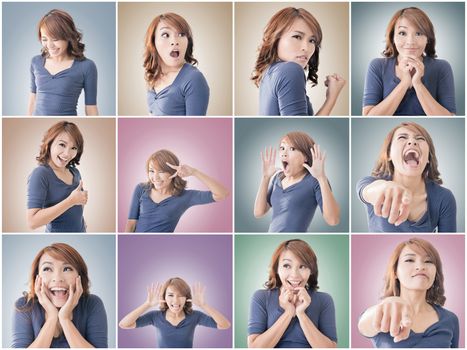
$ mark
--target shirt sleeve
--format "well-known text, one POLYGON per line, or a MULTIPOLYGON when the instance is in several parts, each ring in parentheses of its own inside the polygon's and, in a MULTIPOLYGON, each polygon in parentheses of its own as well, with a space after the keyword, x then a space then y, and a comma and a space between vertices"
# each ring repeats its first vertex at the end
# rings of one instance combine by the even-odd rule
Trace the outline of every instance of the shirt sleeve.
POLYGON ((205 191, 189 190, 189 194, 190 196, 188 204, 190 206, 206 204, 214 202, 213 195, 211 191, 205 191))
POLYGON ((256 334, 260 334, 264 333, 267 329, 267 322, 268 314, 267 316, 266 296, 264 290, 257 290, 254 294, 251 300, 250 307, 250 311, 248 325, 248 335, 256 334))
POLYGON ((331 296, 326 294, 322 294, 326 297, 323 298, 322 307, 319 319, 318 325, 318 329, 331 340, 337 342, 337 335, 335 313, 335 309, 333 300, 331 296))
POLYGON ((371 204, 364 200, 363 196, 363 192, 364 188, 376 180, 376 178, 371 176, 366 176, 368 177, 365 177, 358 182, 356 188, 359 199, 365 204, 369 205, 371 204))
POLYGON ((451 348, 459 348, 459 322, 458 318, 454 313, 453 315, 453 336, 451 344, 451 348))
POLYGON ((37 167, 33 171, 29 177, 28 181, 27 192, 27 205, 28 209, 38 208, 42 209, 44 207, 47 195, 49 188, 48 180, 45 171, 46 169, 43 167, 37 167))
POLYGON ((308 108, 306 96, 306 80, 304 72, 302 68, 299 64, 292 62, 287 62, 280 67, 278 72, 279 77, 276 89, 280 114, 282 116, 304 116, 308 115, 308 108))
POLYGON ((142 185, 138 184, 135 189, 132 197, 128 218, 130 220, 137 220, 139 219, 140 211, 140 205, 141 197, 143 193, 144 190, 142 185))
POLYGON ((22 308, 26 305, 24 298, 20 298, 15 304, 15 308, 13 316, 12 325, 12 341, 11 348, 26 348, 35 340, 34 333, 31 315, 32 310, 24 311, 18 310, 22 308))
POLYGON ((98 348, 108 348, 108 342, 107 317, 105 308, 103 303, 101 299, 94 295, 87 298, 93 298, 89 300, 88 320, 87 318, 85 339, 95 347, 98 348))
POLYGON ((375 59, 370 62, 367 72, 365 80, 363 100, 363 107, 368 106, 374 106, 380 103, 383 99, 383 94, 382 59, 375 59))
POLYGON ((35 81, 34 64, 34 58, 31 62, 30 69, 30 78, 31 80, 30 85, 31 93, 36 93, 37 89, 35 81))
POLYGON ((438 228, 438 232, 457 232, 456 215, 457 214, 456 201, 452 192, 445 188, 443 188, 444 192, 443 198, 441 200, 439 218, 438 228))
POLYGON ((205 116, 207 112, 210 91, 206 80, 202 73, 196 70, 192 75, 186 86, 184 93, 185 93, 185 107, 187 116, 205 116))
POLYGON ((436 99, 441 105, 452 113, 456 113, 455 93, 455 89, 453 73, 451 66, 448 62, 443 60, 442 63, 443 63, 439 73, 439 77, 437 91, 437 95, 436 99))
POLYGON ((153 325, 155 326, 156 311, 151 311, 137 318, 136 323, 136 328, 144 327, 149 325, 153 325))
POLYGON ((84 83, 85 101, 85 105, 97 105, 97 81, 98 77, 97 68, 94 62, 88 59, 87 61, 85 74, 84 77, 84 83))
POLYGON ((199 325, 211 328, 217 328, 217 324, 214 319, 210 316, 209 316, 202 312, 196 311, 195 311, 198 315, 197 325, 198 323, 199 325))
POLYGON ((276 173, 272 178, 268 186, 267 199, 266 197, 267 203, 268 203, 270 207, 272 207, 271 198, 274 187, 278 178, 278 173, 276 173))
MULTIPOLYGON (((322 195, 321 190, 319 183, 319 182, 316 178, 312 177, 314 181, 314 185, 313 187, 315 198, 320 208, 321 212, 323 211, 322 195)), ((328 183, 329 185, 329 180, 328 183)), ((331 190, 332 192, 332 189, 331 190)))

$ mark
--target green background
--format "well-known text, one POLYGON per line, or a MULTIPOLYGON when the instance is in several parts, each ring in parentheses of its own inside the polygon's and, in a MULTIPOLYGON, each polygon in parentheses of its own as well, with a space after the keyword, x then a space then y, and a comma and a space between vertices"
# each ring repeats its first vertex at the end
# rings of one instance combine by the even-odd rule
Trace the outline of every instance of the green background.
POLYGON ((240 235, 235 236, 235 348, 247 348, 247 330, 249 313, 250 299, 255 291, 263 288, 268 276, 268 268, 272 254, 279 244, 286 240, 298 238, 304 240, 311 246, 318 258, 318 279, 319 291, 329 293, 332 297, 335 303, 338 344, 338 348, 349 348, 349 242, 348 235, 240 235))

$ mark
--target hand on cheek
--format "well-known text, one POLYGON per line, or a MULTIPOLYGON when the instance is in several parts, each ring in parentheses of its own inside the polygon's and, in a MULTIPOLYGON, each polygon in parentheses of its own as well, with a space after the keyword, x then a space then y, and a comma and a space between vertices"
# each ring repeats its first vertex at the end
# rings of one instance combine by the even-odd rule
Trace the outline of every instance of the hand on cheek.
POLYGON ((58 315, 60 320, 72 320, 73 316, 73 311, 75 307, 76 307, 83 292, 83 289, 80 276, 77 276, 75 282, 75 287, 71 284, 69 285, 68 294, 68 298, 65 304, 60 310, 58 315))

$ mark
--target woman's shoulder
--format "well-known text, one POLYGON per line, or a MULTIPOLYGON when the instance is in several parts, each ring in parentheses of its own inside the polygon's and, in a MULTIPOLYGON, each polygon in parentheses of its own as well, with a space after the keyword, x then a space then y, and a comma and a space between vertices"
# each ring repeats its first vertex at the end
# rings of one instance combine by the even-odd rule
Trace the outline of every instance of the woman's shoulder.
POLYGON ((185 64, 181 72, 183 79, 192 83, 206 83, 206 79, 201 71, 196 67, 190 64, 186 63, 185 64))
POLYGON ((99 296, 93 294, 89 294, 80 298, 80 302, 84 308, 88 309, 89 310, 96 311, 100 310, 105 309, 104 304, 102 300, 99 296))
POLYGON ((426 181, 427 188, 427 192, 428 192, 430 196, 435 196, 440 199, 449 199, 454 198, 454 196, 451 191, 447 188, 431 180, 426 181))
POLYGON ((322 304, 326 304, 333 303, 333 299, 331 295, 325 292, 317 291, 313 291, 309 290, 308 293, 309 291, 310 296, 312 296, 313 300, 321 302, 322 304))
POLYGON ((369 66, 372 70, 378 69, 382 70, 385 67, 391 64, 395 64, 396 57, 378 57, 376 58, 374 58, 370 61, 369 66))
POLYGON ((23 307, 24 308, 30 304, 31 303, 27 301, 27 297, 23 295, 15 301, 15 308, 20 311, 23 307))
POLYGON ((282 76, 287 77, 291 75, 297 75, 305 77, 304 76, 304 71, 302 67, 297 63, 292 61, 279 61, 270 65, 268 69, 268 73, 274 75, 278 75, 282 76))
POLYGON ((97 72, 97 68, 96 65, 93 60, 85 57, 83 59, 79 60, 75 59, 75 64, 85 73, 95 73, 97 72))
POLYGON ((439 319, 440 323, 442 321, 451 323, 458 324, 459 321, 457 315, 453 312, 439 305, 433 305, 439 316, 440 320, 439 319))
POLYGON ((40 65, 38 64, 42 65, 44 60, 44 57, 41 55, 36 55, 34 56, 33 56, 31 60, 31 64, 36 65, 40 65))
POLYGON ((36 168, 34 168, 31 174, 31 176, 46 177, 50 175, 52 171, 52 169, 47 165, 43 164, 39 164, 36 168))

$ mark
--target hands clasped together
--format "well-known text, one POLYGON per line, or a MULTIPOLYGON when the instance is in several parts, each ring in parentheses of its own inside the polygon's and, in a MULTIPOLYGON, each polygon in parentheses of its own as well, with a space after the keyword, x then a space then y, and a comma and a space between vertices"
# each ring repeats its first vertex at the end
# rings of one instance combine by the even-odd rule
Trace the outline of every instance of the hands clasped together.
POLYGON ((417 84, 421 83, 421 79, 424 75, 424 66, 422 58, 413 57, 409 56, 399 57, 398 65, 396 67, 396 76, 404 83, 410 88, 417 85, 417 84))
POLYGON ((294 287, 296 288, 282 286, 280 291, 279 300, 279 304, 282 309, 286 312, 290 313, 294 316, 305 313, 305 311, 311 303, 311 298, 306 288, 304 287, 294 287))

